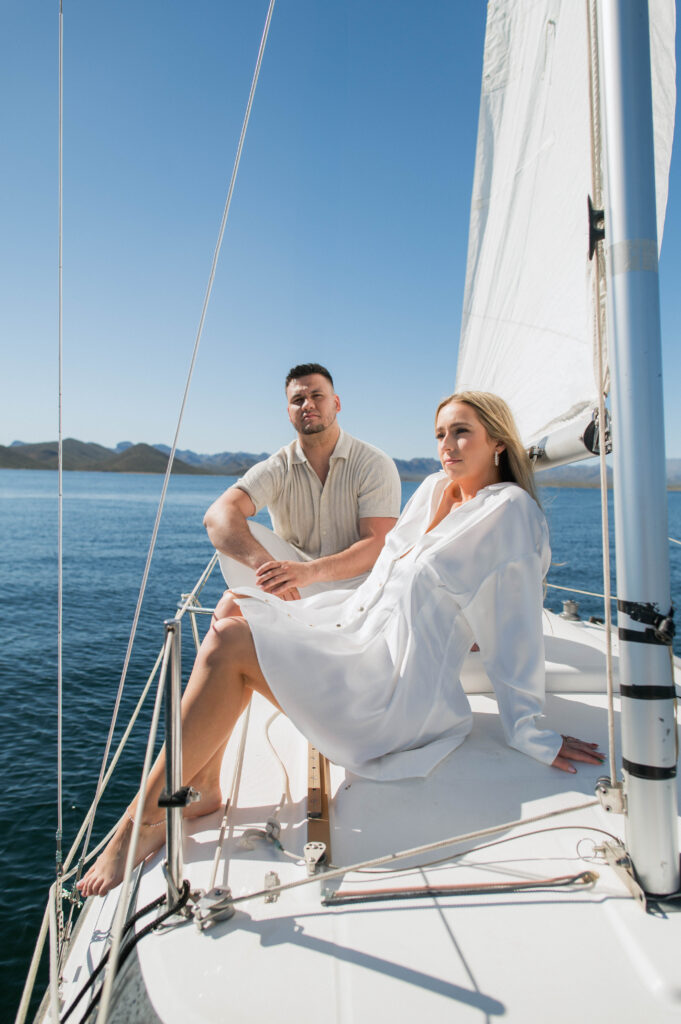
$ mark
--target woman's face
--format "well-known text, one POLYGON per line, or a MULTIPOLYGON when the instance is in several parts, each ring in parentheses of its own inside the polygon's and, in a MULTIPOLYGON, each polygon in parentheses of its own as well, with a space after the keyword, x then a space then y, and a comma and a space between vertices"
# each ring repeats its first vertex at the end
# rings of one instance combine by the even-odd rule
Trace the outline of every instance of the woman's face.
POLYGON ((483 487, 501 480, 498 470, 494 463, 494 453, 503 451, 505 446, 490 437, 472 407, 462 402, 452 402, 441 409, 437 417, 436 434, 439 455, 443 468, 449 479, 460 487, 463 496, 470 497, 483 487))

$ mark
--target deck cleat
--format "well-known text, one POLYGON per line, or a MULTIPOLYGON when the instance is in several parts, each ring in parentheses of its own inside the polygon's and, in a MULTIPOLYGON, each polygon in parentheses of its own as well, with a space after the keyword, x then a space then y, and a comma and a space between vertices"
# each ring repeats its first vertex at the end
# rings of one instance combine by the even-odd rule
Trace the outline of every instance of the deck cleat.
POLYGON ((199 896, 195 903, 193 910, 194 921, 199 930, 205 930, 218 922, 227 920, 234 915, 235 909, 232 900, 232 893, 229 887, 221 888, 217 887, 199 896))

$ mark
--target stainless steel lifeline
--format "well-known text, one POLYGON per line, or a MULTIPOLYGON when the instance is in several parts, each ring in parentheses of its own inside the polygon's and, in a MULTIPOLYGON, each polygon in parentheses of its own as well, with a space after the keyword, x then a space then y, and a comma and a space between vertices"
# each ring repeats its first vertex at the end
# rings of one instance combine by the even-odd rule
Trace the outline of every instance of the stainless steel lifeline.
MULTIPOLYGON (((182 786, 182 749, 180 704, 181 700, 181 619, 175 618, 164 623, 166 635, 172 637, 170 670, 167 674, 165 684, 165 732, 166 754, 166 789, 169 796, 178 793, 182 786)), ((183 856, 183 806, 167 805, 166 810, 167 838, 167 863, 168 905, 175 903, 182 888, 184 871, 183 856)))

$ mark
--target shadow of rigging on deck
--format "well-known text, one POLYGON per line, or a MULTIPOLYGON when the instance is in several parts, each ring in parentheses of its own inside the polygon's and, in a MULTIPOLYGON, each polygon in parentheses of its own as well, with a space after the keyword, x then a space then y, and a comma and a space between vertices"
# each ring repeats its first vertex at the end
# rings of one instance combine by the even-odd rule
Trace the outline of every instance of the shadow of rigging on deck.
POLYGON ((292 944, 309 952, 328 957, 334 965, 340 962, 378 973, 481 1011, 488 1017, 505 1015, 507 1009, 502 1002, 474 988, 468 988, 432 974, 397 963, 375 954, 352 948, 307 932, 300 922, 302 916, 297 914, 295 919, 288 915, 264 920, 255 920, 242 911, 238 911, 230 921, 204 934, 219 939, 225 931, 237 928, 242 932, 250 932, 258 936, 263 948, 292 944))

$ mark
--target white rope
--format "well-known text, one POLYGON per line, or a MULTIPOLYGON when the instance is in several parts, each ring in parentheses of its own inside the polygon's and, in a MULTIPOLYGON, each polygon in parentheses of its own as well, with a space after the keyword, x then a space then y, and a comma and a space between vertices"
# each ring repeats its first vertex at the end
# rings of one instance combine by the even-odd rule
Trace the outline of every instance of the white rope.
POLYGON ((439 849, 518 827, 530 824, 550 818, 579 811, 599 805, 599 800, 591 800, 575 806, 551 811, 525 819, 520 819, 423 845, 354 864, 334 869, 302 879, 235 897, 231 902, 235 904, 311 884, 317 884, 355 872, 430 852, 439 849))
POLYGON ((46 938, 48 933, 50 910, 51 890, 43 916, 41 926, 34 950, 15 1020, 15 1024, 24 1024, 28 1010, 46 938))
POLYGON ((216 550, 190 593, 182 596, 183 603, 179 609, 176 618, 181 619, 190 606, 192 606, 197 596, 203 588, 210 574, 213 570, 218 560, 218 554, 216 550))
MULTIPOLYGON (((569 587, 548 583, 545 585, 550 588, 572 593, 580 594, 585 596, 589 596, 606 600, 605 594, 588 591, 574 587, 569 587)), ((615 594, 609 597, 609 601, 614 601, 617 599, 615 594)))
POLYGON ((152 765, 156 735, 162 706, 163 693, 173 638, 169 632, 164 645, 163 658, 143 767, 138 799, 138 811, 133 822, 133 828, 126 859, 125 868, 115 915, 111 930, 111 942, 109 962, 106 969, 97 1021, 105 1024, 107 1018, 122 936, 130 895, 130 883, 135 864, 135 859, 142 816, 142 810, 145 802, 148 778, 152 765))
MULTIPOLYGON (((91 805, 64 861, 61 879, 62 884, 74 877, 78 878, 83 867, 96 857, 112 838, 117 828, 117 823, 110 830, 88 854, 83 856, 76 866, 70 868, 84 834, 94 816, 98 803, 106 789, 138 718, 164 654, 164 646, 162 646, 121 739, 102 782, 101 790, 91 805)), ((47 933, 50 905, 48 900, 44 914, 43 924, 37 940, 17 1017, 16 1024, 22 1024, 26 1017, 47 933)), ((217 552, 210 560, 178 614, 178 618, 182 616, 195 595, 200 592, 217 561, 217 552)))
MULTIPOLYGON (((53 898, 53 885, 46 906, 40 932, 35 946, 33 956, 25 984, 21 1002, 15 1024, 23 1024, 27 1013, 47 933, 50 914, 50 902, 53 898)), ((99 851, 112 839, 117 827, 116 823, 95 847, 76 866, 68 870, 88 825, 96 809, 96 803, 93 801, 82 823, 78 833, 65 860, 61 880, 61 885, 74 876, 78 876, 83 866, 98 855, 99 851)), ((141 709, 162 658, 164 649, 162 648, 150 675, 126 730, 121 740, 102 785, 102 793, 105 790, 141 709)))
MULTIPOLYGON (((612 642, 612 627, 609 520, 605 433, 606 427, 605 397, 608 386, 607 357, 604 346, 604 326, 602 316, 602 301, 605 285, 603 241, 598 241, 595 251, 594 293, 595 316, 594 323, 598 366, 599 396, 599 436, 602 546, 606 643, 606 678, 608 717, 608 751, 611 785, 616 786, 614 697, 612 642)), ((600 88, 598 54, 598 31, 595 3, 588 0, 586 9, 590 55, 590 93, 591 115, 590 119, 593 198, 594 206, 599 210, 603 206, 601 170, 600 88)))
MULTIPOLYGON (((110 750, 138 623, 168 486, 191 382, 195 366, 225 229, 248 125, 270 25, 275 0, 270 0, 245 113, 223 214, 196 337, 172 446, 169 455, 156 517, 153 529, 127 648, 99 776, 97 794, 100 787, 110 750)), ((92 828, 91 824, 85 843, 86 851, 90 840, 92 828)))
MULTIPOLYGON (((71 863, 86 829, 95 813, 100 799, 106 789, 140 712, 163 657, 165 645, 161 649, 129 721, 128 725, 121 739, 104 778, 99 796, 93 801, 85 817, 78 833, 64 862, 64 869, 66 873, 71 863)), ((89 862, 105 841, 101 841, 96 848, 87 855, 83 852, 83 864, 89 862)), ((73 872, 64 875, 65 881, 73 872)), ((113 834, 115 826, 109 834, 113 834)))
POLYGON ((208 891, 214 888, 225 839, 230 809, 234 806, 241 780, 245 753, 245 747, 250 720, 251 707, 250 701, 242 717, 242 727, 230 792, 224 806, 224 810, 214 856, 208 891))
MULTIPOLYGON (((284 791, 282 803, 285 801, 292 805, 293 803, 290 786, 290 778, 284 762, 277 751, 269 734, 270 727, 276 719, 280 716, 281 712, 277 709, 267 721, 265 725, 265 737, 268 744, 281 769, 284 783, 284 791)), ((278 809, 281 810, 281 803, 278 809)))
POLYGON ((670 537, 668 539, 669 541, 678 545, 681 545, 681 541, 678 540, 670 537))

